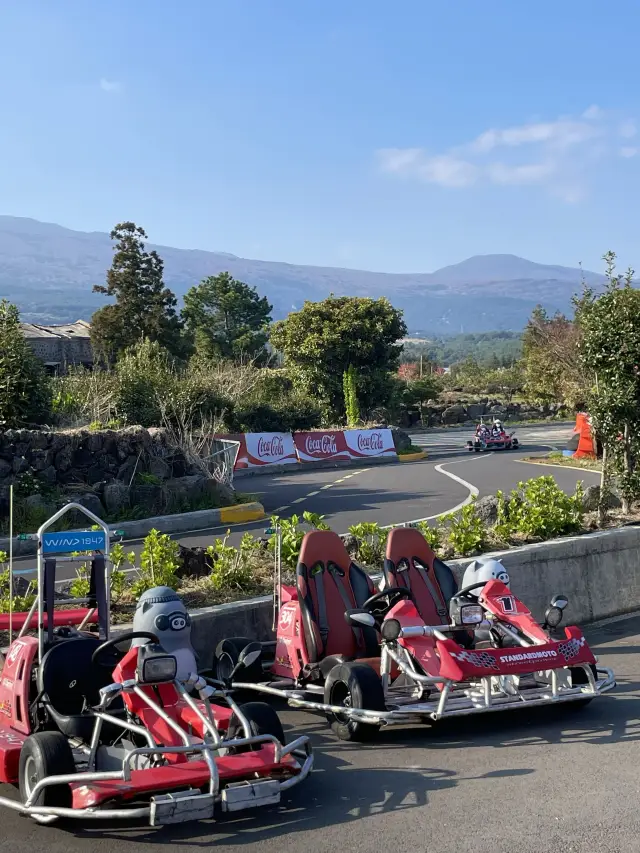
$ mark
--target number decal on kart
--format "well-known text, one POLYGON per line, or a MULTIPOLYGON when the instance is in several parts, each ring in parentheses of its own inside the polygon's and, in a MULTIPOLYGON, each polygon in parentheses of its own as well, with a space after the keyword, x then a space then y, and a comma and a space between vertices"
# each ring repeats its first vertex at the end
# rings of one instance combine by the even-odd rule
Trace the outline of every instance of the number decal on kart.
POLYGON ((497 599, 501 606, 504 614, 512 614, 516 612, 515 600, 513 596, 502 596, 497 599))
POLYGON ((284 629, 290 626, 293 621, 294 615, 293 610, 289 609, 281 610, 279 622, 281 628, 284 629))

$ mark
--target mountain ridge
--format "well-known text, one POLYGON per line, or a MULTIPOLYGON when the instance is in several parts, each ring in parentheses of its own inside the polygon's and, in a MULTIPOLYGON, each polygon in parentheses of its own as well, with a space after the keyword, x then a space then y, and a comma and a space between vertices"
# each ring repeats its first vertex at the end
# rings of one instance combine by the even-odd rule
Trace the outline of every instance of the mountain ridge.
MULTIPOLYGON (((499 329, 517 330, 523 327, 534 306, 541 303, 550 311, 570 311, 572 295, 581 289, 581 279, 598 288, 604 281, 604 276, 577 268, 541 264, 510 254, 477 255, 430 273, 385 273, 340 267, 324 267, 246 258, 223 252, 210 252, 200 249, 180 249, 148 242, 147 249, 156 249, 165 262, 165 282, 179 297, 205 277, 227 270, 235 277, 257 287, 272 302, 276 319, 301 306, 305 298, 314 301, 330 295, 385 296, 397 307, 404 310, 408 328, 442 333, 477 332, 499 329)), ((86 319, 105 302, 105 298, 91 292, 92 285, 103 282, 112 257, 112 245, 107 232, 83 232, 34 219, 0 215, 0 295, 18 304, 26 321, 48 323, 86 319)))

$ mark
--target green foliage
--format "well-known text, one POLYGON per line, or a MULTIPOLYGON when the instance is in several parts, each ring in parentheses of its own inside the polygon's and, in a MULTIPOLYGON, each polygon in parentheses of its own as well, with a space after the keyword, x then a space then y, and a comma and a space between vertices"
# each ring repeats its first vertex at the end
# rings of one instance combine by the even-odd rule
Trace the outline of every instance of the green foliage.
POLYGON ((208 277, 185 294, 182 316, 199 352, 209 358, 236 360, 253 359, 263 354, 267 338, 267 329, 271 319, 272 308, 266 297, 259 297, 256 288, 234 279, 227 271, 208 277))
POLYGON ((293 395, 284 402, 271 405, 263 402, 258 402, 236 408, 232 415, 232 431, 237 432, 286 432, 312 429, 319 426, 321 421, 321 412, 315 403, 307 397, 293 395))
POLYGON ((495 528, 497 534, 505 541, 515 535, 544 540, 576 532, 581 529, 583 518, 583 491, 580 482, 573 496, 567 495, 558 486, 552 476, 544 476, 519 483, 507 500, 502 492, 498 492, 498 519, 495 528))
POLYGON ((243 534, 239 548, 226 544, 230 531, 228 531, 223 539, 216 539, 215 544, 207 547, 207 554, 211 561, 212 567, 210 576, 212 585, 216 590, 235 590, 248 593, 255 584, 253 573, 253 565, 260 548, 260 543, 248 532, 243 534))
POLYGON ((145 251, 146 232, 132 222, 124 222, 115 226, 110 235, 115 244, 112 265, 107 274, 106 285, 94 285, 93 291, 114 298, 115 302, 96 311, 91 320, 91 339, 94 350, 100 359, 109 362, 142 337, 157 343, 175 356, 184 356, 185 350, 180 321, 176 312, 176 298, 163 282, 164 263, 156 251, 145 251))
POLYGON ((388 374, 397 368, 401 347, 396 343, 407 331, 400 312, 385 299, 374 300, 369 298, 333 296, 321 302, 306 302, 301 310, 274 324, 271 334, 271 344, 284 355, 286 364, 292 375, 309 394, 313 394, 319 401, 326 421, 334 423, 345 419, 343 374, 351 365, 357 373, 357 394, 362 413, 368 413, 377 406, 386 404, 389 391, 388 374))
POLYGON ((117 382, 116 374, 97 367, 93 370, 72 366, 65 375, 53 378, 53 409, 57 422, 63 426, 89 423, 113 424, 114 428, 117 423, 115 408, 115 390, 117 382))
POLYGON ((360 414, 357 393, 357 372, 351 364, 343 374, 343 389, 346 418, 346 423, 348 427, 355 427, 358 423, 360 419, 360 414))
POLYGON ((116 365, 117 384, 115 394, 115 408, 118 415, 126 424, 139 424, 145 427, 160 425, 162 421, 162 409, 161 402, 168 389, 173 383, 173 375, 167 352, 156 342, 145 338, 123 352, 116 365))
POLYGON ((41 362, 37 359, 21 331, 18 308, 3 298, 0 302, 0 426, 4 429, 46 424, 51 413, 52 395, 50 383, 44 372, 41 362))
POLYGON ((440 367, 452 366, 472 356, 483 367, 494 369, 501 366, 508 367, 520 358, 522 350, 521 333, 505 331, 483 333, 461 334, 449 336, 433 337, 423 341, 413 339, 404 343, 401 359, 402 363, 418 363, 423 356, 423 366, 430 364, 440 367))
POLYGON ((161 534, 154 528, 145 538, 143 550, 140 555, 140 576, 132 586, 133 593, 137 598, 146 590, 156 586, 167 586, 177 590, 179 580, 176 573, 180 565, 179 556, 179 543, 173 540, 166 534, 161 534))
POLYGON ((586 389, 584 373, 579 356, 580 326, 575 322, 569 321, 565 316, 559 313, 550 318, 544 309, 539 306, 533 311, 523 335, 523 357, 522 361, 525 393, 529 399, 543 403, 563 402, 573 406, 583 401, 586 389))
POLYGON ((624 511, 629 511, 631 501, 640 495, 640 479, 636 471, 634 462, 640 452, 640 293, 632 285, 634 271, 629 269, 623 278, 615 274, 615 253, 609 252, 605 255, 607 284, 605 292, 599 295, 588 288, 576 303, 576 314, 581 333, 579 352, 582 363, 591 380, 588 396, 588 409, 597 434, 605 449, 601 495, 604 506, 608 468, 612 464, 621 486, 624 511))
POLYGON ((479 553, 486 547, 487 531, 472 502, 456 513, 444 516, 442 520, 446 527, 447 538, 455 553, 464 556, 471 556, 479 553))
MULTIPOLYGON (((295 570, 297 564, 300 549, 304 535, 308 529, 328 530, 328 526, 324 521, 324 516, 305 511, 302 516, 302 521, 296 513, 289 519, 282 519, 277 516, 272 516, 270 526, 273 528, 280 527, 281 543, 281 553, 282 565, 295 570)), ((270 551, 275 554, 277 536, 274 532, 269 538, 268 543, 270 551)))
POLYGON ((349 527, 349 533, 356 537, 358 544, 358 549, 355 557, 366 566, 381 566, 384 560, 385 546, 387 531, 377 523, 373 522, 362 522, 349 527))
POLYGON ((431 527, 427 521, 416 522, 416 526, 420 531, 436 555, 442 550, 445 531, 443 531, 442 527, 431 527))

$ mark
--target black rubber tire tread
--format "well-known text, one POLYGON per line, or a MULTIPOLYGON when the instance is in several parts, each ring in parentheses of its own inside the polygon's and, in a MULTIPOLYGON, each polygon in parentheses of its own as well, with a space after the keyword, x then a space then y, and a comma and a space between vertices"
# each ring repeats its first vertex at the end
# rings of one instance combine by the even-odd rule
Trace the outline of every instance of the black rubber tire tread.
MULTIPOLYGON (((246 702, 239 706, 250 723, 251 732, 254 736, 265 735, 270 735, 276 738, 281 744, 285 745, 285 734, 280 720, 276 711, 267 702, 246 702)), ((228 732, 228 738, 243 737, 244 733, 241 725, 235 714, 230 720, 228 732)), ((258 745, 234 748, 234 753, 254 751, 262 748, 258 745)))
MULTIPOLYGON (((19 771, 19 788, 22 801, 25 802, 27 798, 26 788, 24 784, 24 772, 28 757, 33 757, 36 767, 38 781, 46 777, 58 775, 67 775, 75 773, 75 765, 72 751, 66 738, 62 733, 55 731, 43 731, 29 736, 25 741, 20 754, 19 771)), ((72 793, 69 785, 60 785, 45 788, 38 796, 34 804, 39 806, 71 808, 72 804, 72 793)))
MULTIPOLYGON (((335 666, 330 672, 325 683, 324 698, 325 704, 335 704, 332 698, 336 685, 341 684, 347 689, 351 699, 351 707, 384 712, 386 709, 381 680, 377 673, 368 665, 355 662, 346 662, 335 666)), ((341 719, 333 714, 326 714, 332 730, 343 741, 370 741, 378 735, 380 725, 364 723, 350 719, 341 719)))
MULTIPOLYGON (((214 677, 217 677, 217 673, 218 659, 224 655, 229 657, 235 666, 243 649, 252 641, 245 637, 231 637, 223 639, 219 642, 216 648, 214 658, 214 677)), ((262 662, 260 657, 256 662, 245 668, 238 675, 239 680, 249 683, 257 683, 265 679, 263 677, 262 662)))

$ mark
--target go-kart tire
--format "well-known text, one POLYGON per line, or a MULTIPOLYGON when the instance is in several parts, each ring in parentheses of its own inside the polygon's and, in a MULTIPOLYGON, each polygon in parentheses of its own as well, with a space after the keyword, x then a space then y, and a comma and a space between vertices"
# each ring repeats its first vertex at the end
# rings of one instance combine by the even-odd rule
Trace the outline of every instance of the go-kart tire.
MULTIPOLYGON (((26 801, 35 784, 44 778, 57 775, 69 775, 75 773, 75 765, 72 751, 66 738, 62 733, 55 731, 43 731, 30 736, 25 740, 20 754, 19 767, 19 789, 22 802, 26 801)), ((70 808, 72 804, 72 793, 69 784, 45 787, 33 803, 37 806, 70 808)))
MULTIPOLYGON (((325 704, 339 705, 376 711, 386 711, 384 695, 380 677, 369 665, 348 662, 337 665, 330 671, 325 683, 324 696, 325 704)), ((369 741, 377 736, 380 726, 376 724, 363 723, 341 715, 327 714, 327 718, 332 730, 339 739, 347 741, 369 741)))
MULTIPOLYGON (((228 677, 235 666, 243 649, 252 641, 244 637, 232 637, 220 641, 216 648, 214 658, 214 676, 223 680, 228 677)), ((238 673, 238 679, 247 683, 257 683, 263 680, 262 662, 260 657, 259 659, 238 673)))
MULTIPOLYGON (((239 705, 249 724, 253 736, 270 735, 276 738, 281 744, 285 745, 285 737, 282 724, 275 710, 265 702, 249 702, 239 705)), ((228 738, 243 737, 245 732, 235 714, 230 720, 228 732, 228 738)), ((236 747, 232 749, 234 754, 244 753, 261 749, 260 743, 253 746, 236 747)))

